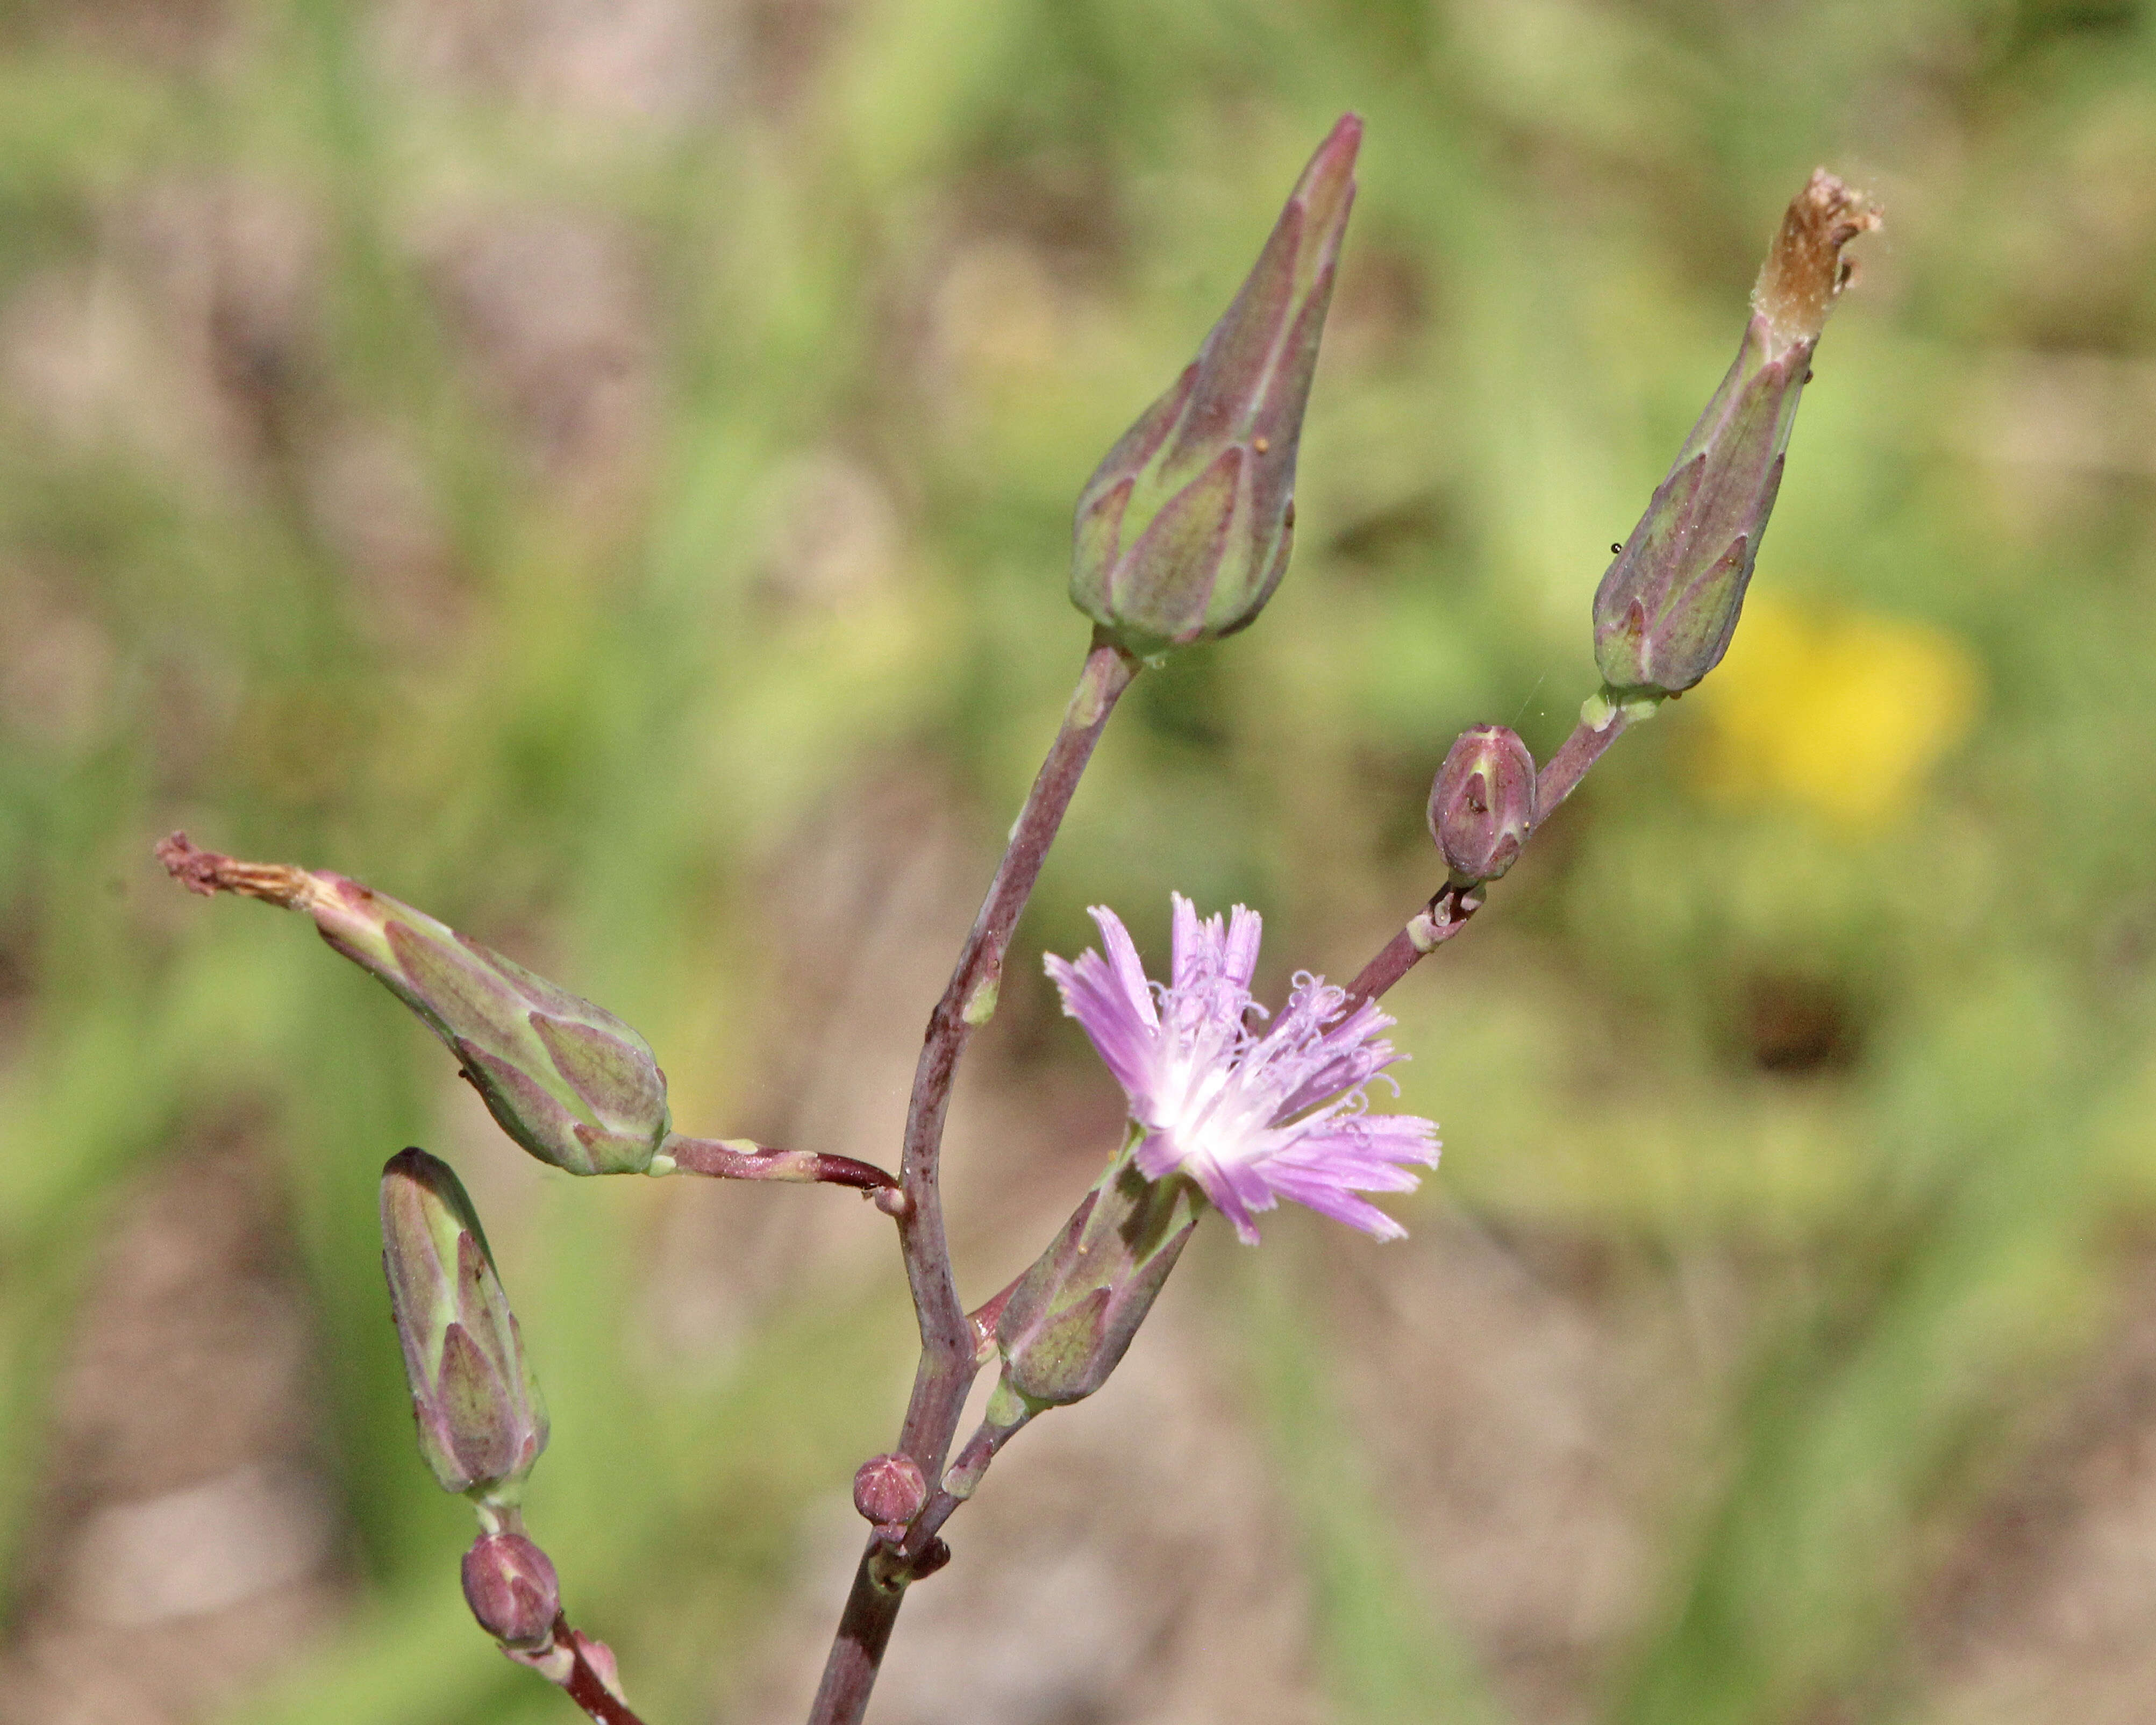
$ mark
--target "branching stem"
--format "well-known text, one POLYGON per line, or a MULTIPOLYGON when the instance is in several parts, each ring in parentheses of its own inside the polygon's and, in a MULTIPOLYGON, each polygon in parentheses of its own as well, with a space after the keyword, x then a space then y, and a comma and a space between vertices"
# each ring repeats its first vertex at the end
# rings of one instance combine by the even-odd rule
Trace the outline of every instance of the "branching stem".
MULTIPOLYGON (((900 1183, 906 1204, 896 1217, 923 1347, 899 1445, 931 1484, 931 1498, 897 1545, 875 1536, 862 1554, 808 1725, 859 1725, 908 1584, 948 1557, 937 1531, 963 1499, 944 1486, 944 1470, 963 1403, 985 1353, 982 1344, 1002 1296, 970 1317, 960 1301, 951 1271, 940 1199, 937 1160, 953 1077, 969 1036, 993 1014, 1009 941, 1080 778, 1114 706, 1140 667, 1130 655, 1096 639, 1062 726, 1044 763, 947 989, 931 1019, 912 1091, 900 1183)), ((1350 1002, 1379 998, 1420 959, 1459 932, 1484 901, 1481 886, 1446 885, 1363 968, 1349 988, 1350 1002)), ((1604 706, 1583 721, 1537 776, 1537 822, 1560 803, 1636 715, 1624 707, 1604 706)), ((978 1476, 1001 1444, 983 1430, 966 1455, 978 1476)))
MULTIPOLYGON (((921 1334, 921 1354, 896 1450, 917 1464, 925 1480, 939 1484, 966 1396, 978 1368, 978 1332, 959 1299, 949 1260, 938 1181, 940 1147, 955 1072, 968 1040, 994 1012, 1009 942, 1090 757, 1120 696, 1141 668, 1137 658, 1096 636, 1056 738, 1040 771, 943 996, 932 1015, 916 1070, 905 1135, 900 1183, 906 1202, 896 1221, 921 1334)), ((894 1553, 884 1541, 874 1540, 862 1557, 809 1718, 810 1725, 855 1725, 862 1717, 908 1580, 923 1568, 935 1543, 925 1534, 894 1553)))

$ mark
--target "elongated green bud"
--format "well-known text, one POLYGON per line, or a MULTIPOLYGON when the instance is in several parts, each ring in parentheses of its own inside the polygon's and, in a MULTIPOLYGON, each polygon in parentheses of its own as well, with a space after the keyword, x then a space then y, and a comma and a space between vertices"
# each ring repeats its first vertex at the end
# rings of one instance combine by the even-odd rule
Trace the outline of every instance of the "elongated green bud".
POLYGON ((1202 1201, 1191 1182, 1181 1177, 1148 1181, 1127 1154, 1119 1157, 1086 1196, 1054 1243, 1012 1290, 996 1323, 996 1342, 1004 1361, 1004 1384, 1032 1409, 1075 1402, 1096 1391, 1119 1363, 1194 1229, 1202 1201))
POLYGON ((502 1291, 479 1219, 455 1174, 446 1164, 417 1147, 404 1150, 386 1164, 379 1193, 384 1269, 410 1385, 421 1452, 445 1491, 473 1495, 492 1505, 513 1504, 547 1441, 549 1429, 543 1400, 526 1359, 518 1327, 502 1291))
POLYGON ((1009 1440, 1044 1409, 1078 1401, 1097 1391, 1121 1362, 1193 1233, 1205 1199, 1193 1179, 1180 1174, 1150 1180, 1138 1169, 1135 1137, 1089 1191, 1057 1237, 1024 1275, 973 1320, 1002 1356, 1002 1371, 978 1430, 945 1471, 942 1485, 954 1498, 970 1498, 993 1459, 1009 1440))
POLYGON ((1192 364, 1111 450, 1081 494, 1076 510, 1071 598, 1111 639, 1140 656, 1233 633, 1251 623, 1284 576, 1292 542, 1296 449, 1351 203, 1362 121, 1343 116, 1306 168, 1250 275, 1192 364))
POLYGON ((175 878, 204 895, 226 890, 305 911, 331 947, 372 973, 448 1045, 499 1124, 517 1143, 543 1161, 579 1175, 649 1170, 670 1128, 665 1080, 647 1043, 622 1021, 408 906, 337 874, 244 862, 198 849, 176 833, 158 845, 158 856, 175 878))
POLYGON ((1697 684, 1721 660, 1734 630, 1764 529, 1779 488, 1799 399, 1828 312, 1851 274, 1841 247, 1879 224, 1879 215, 1840 181, 1820 169, 1789 206, 1753 291, 1753 311, 1736 359, 1597 591, 1594 608, 1597 662, 1612 700, 1679 694, 1697 684))

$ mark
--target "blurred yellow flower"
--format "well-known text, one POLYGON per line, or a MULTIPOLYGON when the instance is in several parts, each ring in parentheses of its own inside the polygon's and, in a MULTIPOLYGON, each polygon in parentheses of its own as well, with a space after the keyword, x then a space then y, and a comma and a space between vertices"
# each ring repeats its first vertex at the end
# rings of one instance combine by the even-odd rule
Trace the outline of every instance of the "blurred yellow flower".
POLYGON ((1851 829, 1888 824, 1941 756, 1966 736, 1979 703, 1982 680, 1974 657, 1958 639, 1934 626, 1853 610, 1807 608, 1762 595, 1749 601, 1726 659, 1697 693, 1707 719, 1697 763, 1699 780, 1712 794, 1794 803, 1851 829))

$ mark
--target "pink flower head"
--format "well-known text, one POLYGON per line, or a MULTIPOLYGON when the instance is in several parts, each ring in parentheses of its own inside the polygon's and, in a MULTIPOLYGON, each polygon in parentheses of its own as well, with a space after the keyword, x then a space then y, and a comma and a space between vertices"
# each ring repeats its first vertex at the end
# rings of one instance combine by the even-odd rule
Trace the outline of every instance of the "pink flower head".
POLYGON ((1244 907, 1201 921, 1188 900, 1173 896, 1173 979, 1165 986, 1148 981, 1127 932, 1111 910, 1093 907, 1107 956, 1090 948, 1072 962, 1050 955, 1045 962, 1069 1015, 1077 1019, 1127 1094, 1132 1117, 1145 1133, 1135 1160, 1147 1179, 1187 1173, 1248 1244, 1259 1240, 1253 1216, 1286 1197, 1382 1239, 1402 1236, 1402 1226, 1356 1193, 1413 1190, 1419 1178, 1403 1164, 1435 1165, 1439 1156, 1435 1123, 1417 1117, 1367 1111, 1366 1083, 1400 1057, 1378 1033, 1395 1022, 1368 1000, 1347 1011, 1346 991, 1300 972, 1285 1011, 1261 1035, 1249 1021, 1266 1016, 1250 994, 1262 927, 1260 915, 1244 907))

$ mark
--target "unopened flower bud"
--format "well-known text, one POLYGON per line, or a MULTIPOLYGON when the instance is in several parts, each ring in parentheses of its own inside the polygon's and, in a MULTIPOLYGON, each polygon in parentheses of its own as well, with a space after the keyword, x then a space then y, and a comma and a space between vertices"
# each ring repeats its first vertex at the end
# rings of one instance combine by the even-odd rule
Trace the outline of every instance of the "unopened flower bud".
POLYGON ((510 1532, 483 1535, 464 1556, 461 1570, 464 1594, 480 1626, 506 1647, 525 1651, 541 1651, 550 1643, 561 1609, 557 1575, 547 1554, 527 1538, 510 1532))
POLYGON ((1296 451, 1342 239, 1355 190, 1353 168, 1363 130, 1358 116, 1343 116, 1306 168, 1250 276, 1190 365, 1111 449, 1082 492, 1076 509, 1071 598, 1116 644, 1141 656, 1235 632, 1251 623, 1285 574, 1293 535, 1296 451))
POLYGON ((877 1527, 901 1527, 918 1514, 927 1500, 926 1481, 918 1466, 906 1455, 884 1454, 871 1458, 858 1469, 854 1483, 854 1502, 858 1512, 877 1527))
POLYGON ((1512 865, 1537 820, 1535 763, 1526 745, 1516 733, 1504 726, 1478 726, 1464 732, 1450 749, 1435 778, 1428 806, 1429 827, 1446 863, 1454 885, 1466 886, 1500 877, 1512 865))
MULTIPOLYGON (((1201 1199, 1186 1178, 1147 1179, 1127 1153, 1118 1158, 1086 1196, 1053 1244, 1013 1288, 998 1320, 995 1337, 1004 1359, 1003 1385, 1022 1399, 1026 1417, 1039 1408, 1075 1402, 1096 1391, 1119 1363, 1196 1225, 1201 1199)), ((989 1418, 999 1424, 1012 1425, 1021 1411, 998 1421, 992 1402, 989 1418)))
POLYGON ((203 894, 228 891, 304 911, 331 947, 375 975, 450 1047, 495 1118, 512 1139, 542 1160, 579 1175, 648 1170, 670 1128, 665 1080, 647 1043, 622 1021, 405 904, 336 874, 246 862, 198 849, 176 833, 158 845, 158 856, 175 878, 203 894))
POLYGON ((1799 397, 1828 312, 1852 272, 1840 255, 1843 245, 1879 224, 1879 214, 1840 180, 1820 169, 1789 206, 1753 291, 1753 311, 1736 359, 1597 591, 1593 608, 1598 666, 1612 696, 1673 695, 1691 688, 1720 661, 1732 637, 1780 480, 1799 397))
POLYGON ((386 1164, 379 1194, 384 1266, 413 1401, 420 1450, 443 1488, 496 1503, 513 1502, 547 1440, 547 1416, 476 1214, 453 1170, 422 1150, 408 1147, 386 1164))

